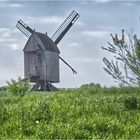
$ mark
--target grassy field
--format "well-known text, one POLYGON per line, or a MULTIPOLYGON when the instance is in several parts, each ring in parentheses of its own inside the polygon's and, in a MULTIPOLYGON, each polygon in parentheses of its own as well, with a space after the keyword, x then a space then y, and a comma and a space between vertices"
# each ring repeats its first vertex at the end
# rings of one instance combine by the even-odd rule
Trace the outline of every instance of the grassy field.
POLYGON ((5 92, 0 92, 0 139, 51 139, 140 139, 140 88, 102 88, 94 86, 94 87, 84 87, 79 89, 63 90, 62 91, 49 93, 45 92, 32 92, 28 93, 23 97, 14 96, 9 93, 5 92))

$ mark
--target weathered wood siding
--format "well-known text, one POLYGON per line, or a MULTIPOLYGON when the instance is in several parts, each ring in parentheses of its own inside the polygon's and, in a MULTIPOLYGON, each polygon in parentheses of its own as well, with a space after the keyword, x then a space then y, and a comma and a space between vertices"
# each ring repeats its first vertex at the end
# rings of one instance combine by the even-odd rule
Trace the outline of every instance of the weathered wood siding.
POLYGON ((25 77, 35 76, 39 76, 38 60, 38 57, 36 53, 34 52, 25 52, 24 55, 24 67, 25 77))
MULTIPOLYGON (((24 49, 24 68, 25 78, 33 76, 38 76, 40 80, 44 80, 48 81, 52 83, 58 83, 59 81, 59 51, 57 52, 55 52, 56 50, 51 51, 51 50, 48 45, 48 49, 47 47, 46 49, 42 42, 35 33, 33 33, 27 42, 24 49)), ((49 42, 49 39, 48 40, 49 42)))
POLYGON ((41 41, 35 33, 33 33, 27 42, 23 50, 25 52, 30 52, 35 51, 39 48, 37 47, 38 45, 42 46, 42 49, 45 50, 45 47, 44 49, 43 45, 41 41))
POLYGON ((53 83, 58 83, 59 81, 59 54, 54 52, 46 51, 42 54, 41 58, 42 57, 41 63, 40 66, 41 64, 40 78, 41 80, 45 80, 49 81, 53 83))

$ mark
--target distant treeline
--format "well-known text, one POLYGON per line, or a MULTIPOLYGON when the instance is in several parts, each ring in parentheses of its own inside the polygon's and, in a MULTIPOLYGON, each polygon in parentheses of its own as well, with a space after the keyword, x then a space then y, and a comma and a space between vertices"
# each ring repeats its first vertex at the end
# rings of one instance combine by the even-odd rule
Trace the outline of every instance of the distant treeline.
POLYGON ((6 91, 7 90, 7 86, 2 86, 1 88, 0 86, 0 91, 6 91))

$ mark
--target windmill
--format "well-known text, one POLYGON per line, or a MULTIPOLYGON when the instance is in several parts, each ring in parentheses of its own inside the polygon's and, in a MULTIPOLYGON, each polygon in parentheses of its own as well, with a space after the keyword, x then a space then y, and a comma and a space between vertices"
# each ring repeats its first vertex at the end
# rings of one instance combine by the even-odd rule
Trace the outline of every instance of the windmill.
POLYGON ((50 90, 48 91, 54 90, 58 90, 51 84, 54 83, 59 83, 59 59, 63 61, 72 71, 74 74, 78 74, 77 73, 61 56, 60 58, 60 52, 57 46, 57 45, 68 31, 75 22, 79 17, 79 14, 75 11, 73 10, 70 15, 66 18, 62 24, 56 31, 51 38, 46 34, 41 33, 36 31, 32 29, 20 19, 17 23, 16 26, 22 33, 28 37, 28 40, 23 50, 24 52, 24 79, 30 79, 31 82, 35 83, 33 90, 50 90))

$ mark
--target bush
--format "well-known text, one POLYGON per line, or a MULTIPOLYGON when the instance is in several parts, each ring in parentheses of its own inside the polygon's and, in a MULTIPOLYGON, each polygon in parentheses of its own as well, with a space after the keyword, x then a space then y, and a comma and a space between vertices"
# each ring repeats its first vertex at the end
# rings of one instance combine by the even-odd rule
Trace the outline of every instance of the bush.
POLYGON ((101 85, 97 83, 98 84, 92 83, 88 84, 85 84, 81 85, 80 89, 81 88, 86 88, 84 89, 91 88, 98 88, 96 89, 101 88, 101 85))
POLYGON ((41 102, 43 101, 39 102, 38 102, 36 106, 35 106, 33 111, 32 114, 32 120, 36 122, 37 123, 45 123, 43 122, 51 119, 49 106, 48 105, 46 102, 41 102))
POLYGON ((1 88, 0 86, 0 91, 6 91, 7 87, 6 86, 2 86, 1 88))
POLYGON ((4 103, 2 102, 0 102, 0 124, 3 124, 8 118, 8 113, 7 108, 6 108, 4 103))
POLYGON ((17 83, 15 80, 11 79, 11 83, 9 82, 7 82, 8 84, 7 88, 8 92, 12 93, 14 95, 18 95, 22 97, 23 97, 28 90, 29 90, 30 86, 30 81, 28 80, 25 82, 22 81, 21 78, 18 78, 18 79, 17 83))
POLYGON ((127 97, 124 101, 124 103, 125 109, 132 110, 138 109, 137 108, 137 98, 132 96, 127 97))

